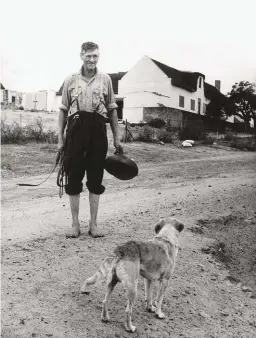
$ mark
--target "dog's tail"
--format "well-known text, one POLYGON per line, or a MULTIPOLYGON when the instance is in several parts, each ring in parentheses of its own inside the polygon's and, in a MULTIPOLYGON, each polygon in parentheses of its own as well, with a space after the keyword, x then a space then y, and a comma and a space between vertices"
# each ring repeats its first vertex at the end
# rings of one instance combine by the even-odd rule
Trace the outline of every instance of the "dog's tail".
POLYGON ((99 268, 95 273, 95 274, 85 280, 80 290, 81 293, 89 293, 88 286, 92 285, 104 280, 110 280, 112 276, 113 270, 114 269, 117 262, 120 258, 120 257, 119 257, 115 255, 111 256, 107 256, 102 263, 99 268))

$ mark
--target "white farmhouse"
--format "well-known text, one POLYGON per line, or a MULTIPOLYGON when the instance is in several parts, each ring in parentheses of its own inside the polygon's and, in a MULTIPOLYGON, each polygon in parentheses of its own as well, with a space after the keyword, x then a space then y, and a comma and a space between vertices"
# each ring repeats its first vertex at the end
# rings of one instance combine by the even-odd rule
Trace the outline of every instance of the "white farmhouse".
POLYGON ((205 114, 207 104, 208 104, 213 96, 219 95, 224 96, 220 92, 220 81, 215 82, 216 87, 206 83, 204 74, 197 72, 180 71, 148 57, 144 56, 136 65, 121 78, 118 85, 118 94, 124 98, 123 113, 123 119, 135 123, 143 121, 156 117, 171 118, 173 124, 179 124, 182 118, 181 112, 188 112, 201 115, 205 114))

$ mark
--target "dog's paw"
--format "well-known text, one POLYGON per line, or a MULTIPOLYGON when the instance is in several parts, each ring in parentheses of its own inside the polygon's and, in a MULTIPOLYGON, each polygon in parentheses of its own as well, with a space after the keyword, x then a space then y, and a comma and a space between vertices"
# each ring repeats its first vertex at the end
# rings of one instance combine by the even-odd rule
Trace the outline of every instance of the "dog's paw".
POLYGON ((80 293, 83 294, 87 294, 87 296, 90 292, 90 291, 86 282, 81 286, 80 291, 80 293))
POLYGON ((151 313, 155 313, 156 309, 156 307, 152 305, 151 306, 147 306, 147 311, 151 313))
POLYGON ((165 319, 165 317, 164 313, 160 312, 161 313, 156 313, 156 317, 159 319, 165 319))
POLYGON ((105 322, 106 323, 110 321, 110 318, 108 312, 106 314, 103 310, 101 317, 102 322, 105 322))
POLYGON ((134 325, 130 325, 128 326, 125 322, 125 328, 127 332, 132 332, 132 333, 136 331, 136 327, 134 325))

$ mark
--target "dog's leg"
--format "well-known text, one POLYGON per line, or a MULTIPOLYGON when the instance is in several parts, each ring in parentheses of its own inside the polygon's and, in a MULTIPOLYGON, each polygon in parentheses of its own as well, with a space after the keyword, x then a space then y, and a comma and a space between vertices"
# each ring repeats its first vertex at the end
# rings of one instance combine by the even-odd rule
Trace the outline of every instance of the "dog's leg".
POLYGON ((136 328, 132 323, 132 309, 136 299, 137 295, 137 283, 133 283, 133 286, 132 284, 128 286, 127 293, 128 291, 128 300, 126 310, 126 320, 125 327, 128 332, 135 332, 136 328))
POLYGON ((128 332, 135 332, 136 328, 132 323, 132 309, 136 299, 137 295, 137 289, 139 274, 140 265, 139 260, 135 261, 121 260, 116 269, 117 278, 120 280, 127 291, 127 296, 128 300, 126 310, 126 316, 125 327, 128 332))
POLYGON ((152 299, 153 285, 152 281, 145 278, 144 277, 145 291, 145 299, 147 303, 146 305, 147 311, 151 312, 155 312, 156 308, 152 305, 152 299))
POLYGON ((99 278, 98 273, 97 271, 93 276, 85 280, 80 289, 80 293, 87 294, 91 293, 90 292, 89 288, 87 287, 89 286, 96 283, 97 279, 99 278))
POLYGON ((103 322, 107 322, 111 319, 109 319, 108 306, 109 300, 112 293, 114 289, 114 288, 118 282, 116 275, 113 275, 111 280, 108 284, 107 289, 107 293, 106 291, 105 297, 103 301, 102 312, 101 318, 103 322))
POLYGON ((161 308, 162 303, 163 299, 164 293, 168 285, 169 280, 163 279, 165 280, 160 280, 159 285, 159 287, 157 295, 156 304, 156 314, 157 318, 162 319, 166 318, 165 317, 164 313, 162 313, 161 308))

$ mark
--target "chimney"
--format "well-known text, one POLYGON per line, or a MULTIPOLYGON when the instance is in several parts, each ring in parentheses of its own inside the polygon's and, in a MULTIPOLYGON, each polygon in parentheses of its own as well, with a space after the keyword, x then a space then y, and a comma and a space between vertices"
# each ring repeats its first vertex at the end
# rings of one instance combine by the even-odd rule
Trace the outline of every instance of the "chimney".
POLYGON ((221 82, 220 80, 215 80, 215 86, 220 92, 221 82))

